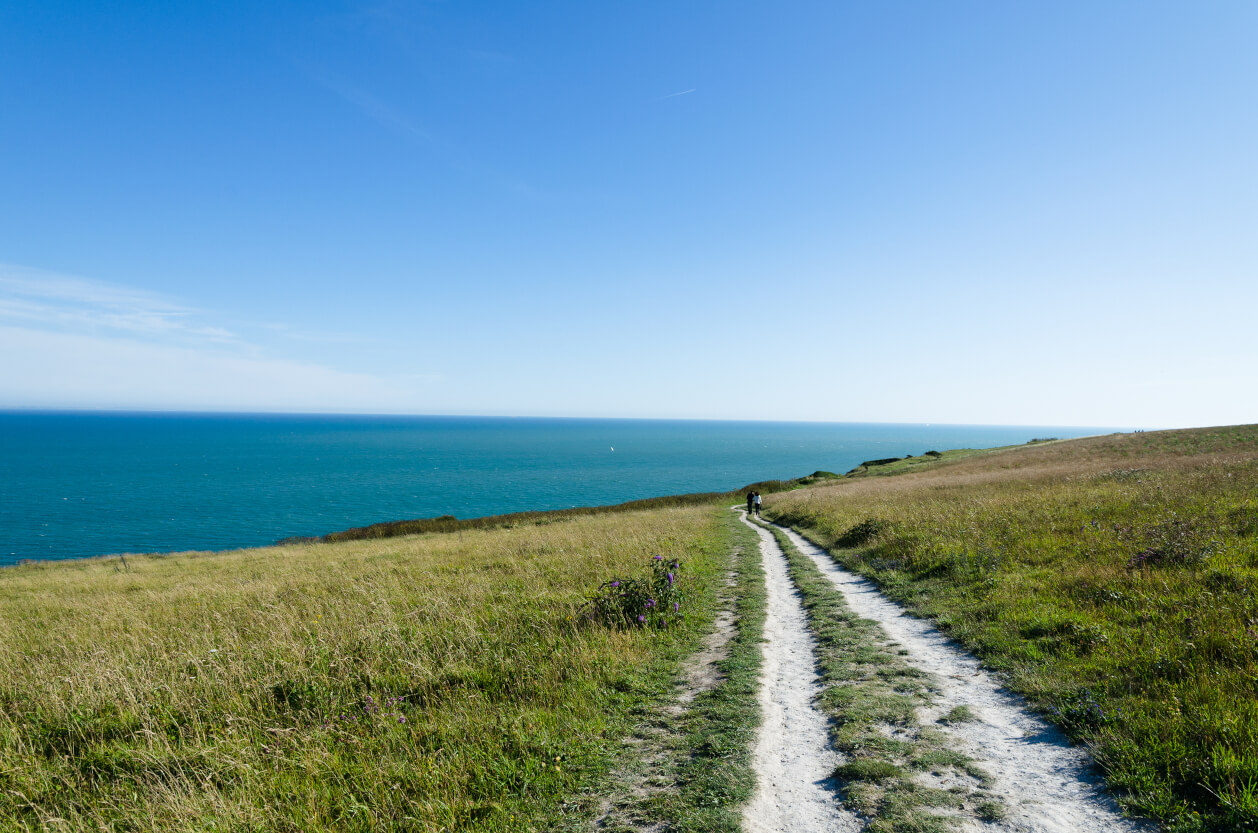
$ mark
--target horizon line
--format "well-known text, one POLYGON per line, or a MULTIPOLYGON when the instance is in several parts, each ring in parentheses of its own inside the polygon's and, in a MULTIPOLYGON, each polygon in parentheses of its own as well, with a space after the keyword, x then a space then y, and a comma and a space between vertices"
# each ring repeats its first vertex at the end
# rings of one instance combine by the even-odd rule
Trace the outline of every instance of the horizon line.
POLYGON ((1181 430, 1193 428, 1228 427, 1219 425, 1187 426, 1152 426, 1140 429, 1124 426, 1076 425, 1037 423, 973 423, 930 421, 790 419, 786 418, 768 419, 725 417, 649 417, 507 414, 384 412, 314 411, 254 411, 229 409, 135 408, 51 407, 27 406, 0 406, 0 414, 70 414, 181 416, 260 416, 289 417, 395 418, 533 420, 550 420, 573 421, 583 420, 661 422, 730 422, 841 425, 882 425, 938 427, 1067 428, 1123 433, 1139 430, 1181 430))

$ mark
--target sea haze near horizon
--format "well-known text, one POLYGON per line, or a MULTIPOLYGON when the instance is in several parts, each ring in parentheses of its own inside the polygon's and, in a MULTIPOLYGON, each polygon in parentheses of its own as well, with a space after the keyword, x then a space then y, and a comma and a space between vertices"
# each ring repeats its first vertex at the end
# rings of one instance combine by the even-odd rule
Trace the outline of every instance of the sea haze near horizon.
POLYGON ((1113 429, 935 425, 527 418, 56 412, 0 412, 0 566, 26 559, 57 560, 118 553, 216 550, 267 545, 290 536, 314 536, 378 522, 445 515, 465 517, 607 504, 671 494, 731 490, 759 480, 794 478, 820 470, 845 472, 865 460, 965 447, 981 448, 1024 443, 1033 438, 1085 436, 1113 429))

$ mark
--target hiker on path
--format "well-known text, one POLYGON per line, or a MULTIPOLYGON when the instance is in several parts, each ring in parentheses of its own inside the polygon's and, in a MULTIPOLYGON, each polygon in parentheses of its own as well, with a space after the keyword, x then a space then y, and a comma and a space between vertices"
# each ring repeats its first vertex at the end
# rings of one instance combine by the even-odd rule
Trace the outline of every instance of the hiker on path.
POLYGON ((754 509, 756 517, 760 517, 760 514, 762 502, 760 493, 758 491, 754 493, 754 509))
POLYGON ((755 492, 749 491, 746 496, 747 506, 747 512, 749 516, 754 512, 755 498, 755 492))

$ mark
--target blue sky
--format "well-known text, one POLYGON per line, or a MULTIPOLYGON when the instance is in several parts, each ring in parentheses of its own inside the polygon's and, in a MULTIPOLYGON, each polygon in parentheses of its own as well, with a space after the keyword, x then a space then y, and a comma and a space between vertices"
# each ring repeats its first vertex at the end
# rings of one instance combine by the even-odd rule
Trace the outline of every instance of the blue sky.
POLYGON ((308 411, 1148 426, 1207 425, 1258 421, 1258 105, 1258 6, 1251 2, 534 3, 52 3, 0 6, 0 407, 308 411))

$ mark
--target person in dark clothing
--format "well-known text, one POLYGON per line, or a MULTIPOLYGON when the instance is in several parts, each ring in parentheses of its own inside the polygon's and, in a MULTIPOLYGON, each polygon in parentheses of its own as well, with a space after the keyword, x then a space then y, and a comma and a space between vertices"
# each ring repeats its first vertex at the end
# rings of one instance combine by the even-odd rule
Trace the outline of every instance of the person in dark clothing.
POLYGON ((747 504, 747 510, 749 516, 754 512, 755 502, 755 492, 749 491, 746 496, 747 504))

